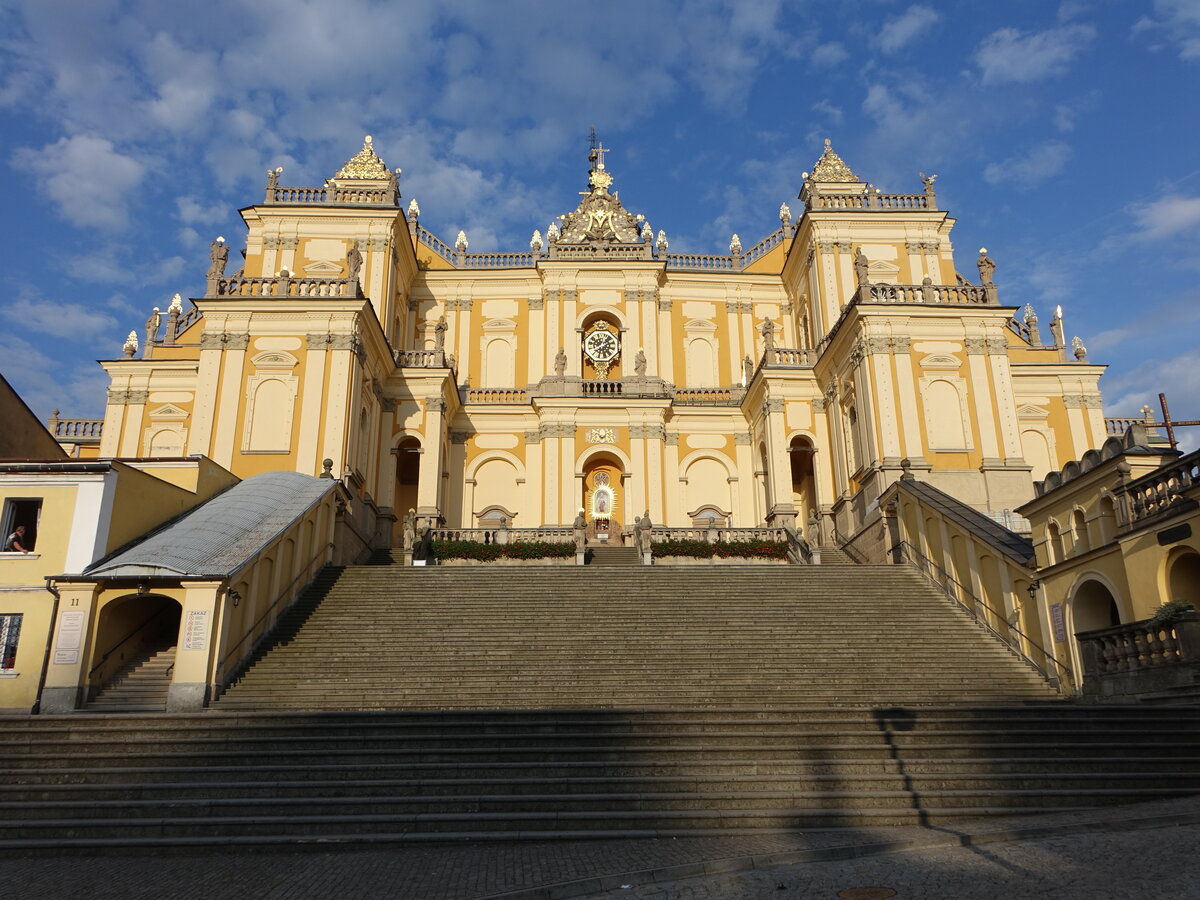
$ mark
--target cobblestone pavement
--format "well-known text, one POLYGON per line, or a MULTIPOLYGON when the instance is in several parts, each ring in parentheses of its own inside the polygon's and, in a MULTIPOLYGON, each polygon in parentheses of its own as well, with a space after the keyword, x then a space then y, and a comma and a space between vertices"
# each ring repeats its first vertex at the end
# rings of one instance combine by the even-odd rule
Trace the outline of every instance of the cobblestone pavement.
POLYGON ((863 899, 892 897, 896 900, 1015 900, 1019 898, 1051 898, 1055 900, 1177 900, 1200 897, 1200 855, 1196 851, 1200 825, 1148 829, 1122 833, 1091 833, 1041 840, 922 850, 851 860, 771 867, 748 872, 617 889, 584 897, 634 900, 787 900, 791 898, 837 898, 843 893, 863 899))
POLYGON ((273 900, 400 898, 407 900, 474 900, 491 897, 530 900, 588 896, 663 900, 829 897, 851 888, 880 887, 894 889, 898 898, 1127 898, 1200 898, 1200 797, 1149 804, 927 828, 909 827, 663 839, 535 842, 473 842, 445 845, 398 845, 329 849, 317 844, 300 849, 246 846, 212 849, 82 851, 0 856, 0 880, 7 896, 27 900, 85 897, 127 900, 258 898, 273 900), (839 853, 860 858, 841 861, 809 861, 839 853), (947 846, 969 839, 971 846, 947 846))

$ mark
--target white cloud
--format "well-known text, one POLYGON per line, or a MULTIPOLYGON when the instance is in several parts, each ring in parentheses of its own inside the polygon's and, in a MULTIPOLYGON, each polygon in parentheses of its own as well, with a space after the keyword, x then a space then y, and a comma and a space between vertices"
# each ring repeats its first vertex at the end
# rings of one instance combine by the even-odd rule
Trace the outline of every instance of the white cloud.
POLYGON ((1148 203, 1134 206, 1133 213, 1138 231, 1135 236, 1141 240, 1150 240, 1178 236, 1193 231, 1200 231, 1200 197, 1188 197, 1177 195, 1169 195, 1148 203))
POLYGON ((1162 40, 1164 44, 1152 45, 1152 49, 1159 49, 1165 44, 1173 45, 1182 60, 1193 62, 1200 61, 1200 3, 1195 0, 1154 0, 1154 14, 1142 17, 1133 27, 1133 34, 1149 34, 1162 40))
POLYGON ((849 58, 849 54, 840 42, 829 42, 820 45, 813 49, 808 57, 813 65, 822 68, 829 68, 837 65, 849 58))
POLYGON ((117 320, 106 312, 79 304, 40 299, 25 298, 11 301, 0 308, 0 314, 13 323, 30 330, 73 341, 91 342, 98 337, 103 338, 105 332, 111 332, 118 327, 117 320))
POLYGON ((914 4, 899 16, 885 23, 878 36, 878 43, 882 51, 889 54, 899 51, 933 26, 940 18, 937 12, 928 6, 914 4))
POLYGON ((19 147, 13 155, 13 165, 36 177, 43 191, 55 202, 64 218, 78 225, 105 228, 121 228, 126 224, 129 193, 141 182, 146 170, 142 162, 118 152, 108 139, 89 135, 75 135, 37 149, 19 147))
POLYGON ((984 84, 1028 83, 1065 72, 1067 68, 1095 37, 1095 29, 1088 25, 1067 25, 1041 32, 1024 33, 1014 28, 1004 28, 994 32, 982 41, 976 53, 976 61, 982 73, 984 84))
MULTIPOLYGON (((1153 360, 1123 373, 1108 373, 1103 380, 1106 415, 1138 415, 1142 406, 1149 405, 1160 415, 1157 393, 1166 392, 1173 419, 1200 419, 1196 398, 1200 396, 1200 351, 1193 349, 1164 360, 1153 360)), ((1189 428, 1180 430, 1179 436, 1188 438, 1194 443, 1197 437, 1195 429, 1189 428)))
POLYGON ((835 124, 840 124, 844 119, 844 114, 841 108, 834 106, 828 99, 822 99, 816 103, 811 107, 813 111, 823 113, 835 124))
POLYGON ((984 178, 990 183, 1012 182, 1016 188, 1027 188, 1062 171, 1071 155, 1071 148, 1063 141, 1052 140, 1033 148, 1026 153, 1009 158, 1001 162, 989 164, 984 170, 984 178))
POLYGON ((105 392, 109 379, 102 369, 91 362, 71 366, 60 357, 52 358, 26 341, 11 334, 0 334, 0 360, 4 361, 4 376, 34 412, 45 420, 54 409, 60 409, 65 416, 100 416, 104 409, 105 392))
POLYGON ((177 215, 178 219, 186 225, 210 225, 221 221, 228 216, 228 204, 218 201, 206 204, 196 197, 190 196, 176 197, 177 215))

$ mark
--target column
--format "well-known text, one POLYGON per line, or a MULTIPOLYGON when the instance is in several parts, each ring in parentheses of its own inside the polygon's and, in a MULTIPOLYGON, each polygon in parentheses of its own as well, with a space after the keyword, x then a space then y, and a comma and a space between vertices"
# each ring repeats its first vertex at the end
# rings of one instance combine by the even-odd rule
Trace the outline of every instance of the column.
POLYGON ((352 334, 334 334, 329 345, 331 351, 328 361, 329 374, 325 408, 322 422, 324 426, 319 454, 321 459, 328 458, 333 459, 335 478, 348 464, 346 434, 355 343, 352 334))
POLYGON ((541 437, 538 430, 524 431, 524 446, 527 481, 525 487, 526 507, 529 511, 530 520, 524 527, 538 527, 547 524, 543 496, 546 486, 546 479, 543 467, 541 437))
POLYGON ((1009 361, 1007 340, 1003 336, 987 338, 994 396, 992 400, 999 418, 1001 440, 1004 458, 1011 460, 1019 460, 1023 458, 1023 450, 1020 439, 1018 423, 1016 419, 1016 404, 1009 361))
POLYGON ((679 436, 678 432, 667 432, 664 438, 664 465, 663 476, 665 499, 661 521, 669 527, 682 527, 684 514, 682 507, 682 493, 680 486, 679 450, 678 446, 679 436))
MULTIPOLYGON (((987 362, 984 355, 987 351, 985 338, 967 338, 965 342, 971 383, 969 389, 973 397, 982 453, 985 463, 999 458, 1000 452, 993 408, 993 391, 988 374, 987 362)), ((969 429, 970 421, 963 423, 969 429)))
MULTIPOLYGON (((326 374, 327 348, 331 339, 327 334, 308 334, 303 378, 301 385, 301 401, 297 468, 300 472, 316 475, 321 472, 321 462, 318 456, 318 445, 322 412, 322 397, 326 374)), ((390 450, 390 434, 387 434, 387 450, 390 450)))
POLYGON ((671 299, 662 297, 660 292, 655 291, 655 306, 657 314, 657 341, 659 356, 659 364, 657 372, 660 377, 674 384, 680 384, 680 373, 675 372, 673 360, 673 342, 674 338, 671 327, 671 317, 672 303, 671 299))
MULTIPOLYGON (((581 492, 575 470, 575 434, 576 426, 571 422, 559 422, 556 430, 558 437, 550 439, 559 443, 560 475, 561 490, 558 517, 550 524, 567 525, 574 521, 580 504, 581 492)), ((578 354, 575 354, 576 365, 579 365, 578 354)))
POLYGON ((900 413, 900 429, 904 456, 914 459, 924 459, 924 448, 921 436, 921 420, 918 408, 914 373, 911 355, 911 339, 907 337, 892 337, 896 374, 896 393, 899 399, 900 413))
POLYGON ((872 405, 878 417, 879 436, 883 460, 894 459, 902 456, 900 441, 900 429, 897 421, 896 394, 891 367, 890 346, 890 338, 868 338, 869 365, 873 376, 873 395, 875 401, 872 405))
POLYGON ((449 470, 451 474, 444 506, 447 527, 471 527, 473 522, 471 505, 467 504, 469 491, 466 490, 465 475, 467 468, 467 441, 470 435, 464 431, 450 431, 449 470), (459 521, 456 523, 450 520, 456 510, 459 511, 459 521))
POLYGON ((768 524, 775 525, 795 525, 796 508, 791 501, 791 473, 783 414, 785 404, 783 398, 770 398, 765 401, 764 415, 767 440, 768 469, 767 476, 770 481, 770 507, 767 517, 768 524))
MULTIPOLYGON (((739 303, 735 300, 726 300, 725 307, 728 332, 727 352, 732 378, 730 383, 737 384, 741 381, 743 351, 739 322, 739 303)), ((757 359, 753 349, 753 341, 747 352, 756 365, 757 359)))
POLYGON ((544 376, 552 372, 553 368, 547 368, 547 351, 545 302, 543 295, 528 298, 528 316, 526 357, 528 362, 527 383, 535 384, 544 376))
POLYGON ((244 361, 249 341, 249 333, 221 335, 225 349, 222 358, 222 370, 218 399, 212 456, 215 461, 227 468, 231 468, 237 437, 237 422, 239 409, 243 407, 243 375, 244 361))
POLYGON ((648 509, 646 469, 646 438, 648 429, 652 427, 641 424, 630 426, 630 444, 631 470, 626 493, 626 508, 621 518, 626 528, 631 526, 634 516, 640 516, 643 510, 648 509))
POLYGON ((138 452, 142 442, 142 426, 148 394, 146 390, 131 390, 126 392, 126 406, 120 444, 120 455, 126 457, 136 457, 142 455, 150 455, 148 446, 145 454, 138 452))
MULTIPOLYGON (((560 442, 557 438, 556 423, 542 422, 539 427, 543 459, 543 481, 544 485, 543 504, 543 524, 549 525, 557 524, 560 502, 561 468, 572 468, 573 462, 562 462, 560 442)), ((575 520, 573 511, 571 521, 575 520)))
POLYGON ((646 443, 645 477, 647 502, 643 509, 648 509, 653 522, 664 523, 665 510, 663 498, 663 447, 666 436, 665 426, 661 423, 648 425, 648 439, 646 443))
POLYGON ((195 398, 189 432, 187 453, 213 456, 212 438, 217 412, 217 398, 220 385, 221 363, 223 345, 220 340, 221 334, 212 332, 209 328, 222 328, 223 324, 204 322, 204 331, 200 336, 200 346, 195 398))
POLYGON ((441 516, 439 501, 442 468, 441 461, 443 430, 443 421, 446 401, 438 395, 424 399, 425 412, 418 485, 417 516, 431 521, 436 525, 441 516))

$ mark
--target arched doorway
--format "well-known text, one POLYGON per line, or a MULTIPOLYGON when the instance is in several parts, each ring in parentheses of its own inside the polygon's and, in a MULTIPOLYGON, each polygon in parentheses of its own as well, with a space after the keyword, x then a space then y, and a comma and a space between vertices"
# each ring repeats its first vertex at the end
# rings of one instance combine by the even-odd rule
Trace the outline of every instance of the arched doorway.
MULTIPOLYGON (((807 529, 810 518, 818 508, 814 469, 815 457, 815 448, 811 440, 804 436, 796 436, 791 441, 789 447, 793 504, 798 510, 797 523, 800 528, 807 529)), ((810 540, 816 540, 816 535, 809 535, 810 540)))
POLYGON ((177 645, 181 616, 181 606, 174 598, 156 594, 134 594, 114 599, 100 608, 96 635, 88 675, 89 697, 131 666, 146 660, 155 654, 173 648, 177 645))
POLYGON ((584 511, 588 540, 608 544, 620 544, 624 521, 631 521, 636 512, 626 510, 623 486, 623 468, 619 460, 607 453, 600 453, 589 458, 583 468, 581 507, 584 511))
POLYGON ((421 452, 420 441, 414 437, 405 437, 395 447, 396 467, 394 509, 396 517, 394 528, 393 543, 398 544, 402 539, 403 522, 410 510, 415 510, 418 504, 418 494, 421 452))
POLYGON ((1077 633, 1112 627, 1121 624, 1119 611, 1116 600, 1112 593, 1104 584, 1094 579, 1090 579, 1083 582, 1077 589, 1071 603, 1073 631, 1077 633))
POLYGON ((1200 606, 1200 554, 1187 549, 1170 561, 1168 571, 1168 584, 1169 600, 1188 602, 1200 606))

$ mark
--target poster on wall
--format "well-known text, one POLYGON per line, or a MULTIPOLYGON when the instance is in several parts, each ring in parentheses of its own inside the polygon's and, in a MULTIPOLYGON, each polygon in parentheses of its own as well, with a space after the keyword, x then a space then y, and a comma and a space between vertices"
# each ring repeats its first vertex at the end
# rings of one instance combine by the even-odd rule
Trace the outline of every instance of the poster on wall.
POLYGON ((209 610, 190 610, 186 612, 183 631, 183 650, 206 650, 209 627, 209 610))
POLYGON ((74 664, 78 662, 86 614, 82 611, 65 611, 60 614, 58 630, 55 643, 54 664, 74 664))
POLYGON ((1066 633, 1063 609, 1062 604, 1052 604, 1050 607, 1050 614, 1055 642, 1066 642, 1066 633))

